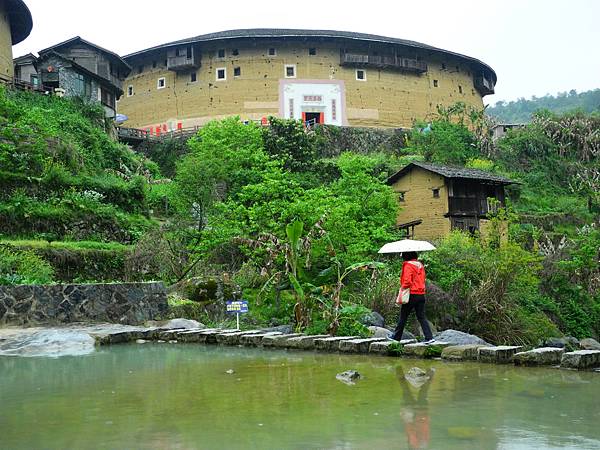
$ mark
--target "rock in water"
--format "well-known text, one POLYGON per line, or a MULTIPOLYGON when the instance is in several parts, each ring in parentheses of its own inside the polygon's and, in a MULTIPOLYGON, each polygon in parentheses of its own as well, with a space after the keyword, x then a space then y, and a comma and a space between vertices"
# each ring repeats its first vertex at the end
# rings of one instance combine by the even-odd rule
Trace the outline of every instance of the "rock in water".
POLYGON ((225 373, 229 374, 233 374, 236 372, 232 369, 227 370, 225 373))
POLYGON ((405 374, 405 378, 413 387, 418 388, 422 386, 430 380, 430 376, 424 370, 417 367, 413 367, 405 374))
POLYGON ((451 345, 472 345, 476 344, 483 345, 487 345, 487 342, 475 335, 473 335, 455 330, 449 329, 440 333, 435 336, 435 340, 449 343, 451 345))
POLYGON ((594 339, 590 338, 585 338, 587 339, 582 339, 579 344, 580 348, 584 350, 600 350, 600 343, 594 339))
POLYGON ((355 384, 355 381, 361 378, 361 376, 357 371, 353 370, 350 370, 343 372, 336 375, 336 379, 345 383, 351 385, 355 384))

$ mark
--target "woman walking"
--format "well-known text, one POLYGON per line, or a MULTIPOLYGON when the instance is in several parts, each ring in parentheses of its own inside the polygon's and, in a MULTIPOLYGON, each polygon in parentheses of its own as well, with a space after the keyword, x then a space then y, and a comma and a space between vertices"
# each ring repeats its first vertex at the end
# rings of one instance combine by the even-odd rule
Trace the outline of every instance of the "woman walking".
POLYGON ((422 328, 426 343, 430 343, 433 339, 432 333, 428 322, 425 316, 425 269, 423 264, 417 260, 418 256, 416 252, 404 252, 402 255, 404 261, 400 280, 401 288, 406 289, 410 289, 410 297, 408 303, 402 304, 398 324, 391 338, 400 342, 408 317, 414 308, 417 318, 422 328))

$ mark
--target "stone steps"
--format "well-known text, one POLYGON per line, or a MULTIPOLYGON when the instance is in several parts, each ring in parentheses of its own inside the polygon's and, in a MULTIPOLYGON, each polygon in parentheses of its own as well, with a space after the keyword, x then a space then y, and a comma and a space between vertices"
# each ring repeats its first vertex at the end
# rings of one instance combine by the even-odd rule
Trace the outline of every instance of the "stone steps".
POLYGON ((482 363, 504 364, 513 363, 518 366, 560 366, 561 368, 583 370, 600 368, 600 350, 581 350, 567 353, 562 348, 544 347, 526 351, 520 346, 460 345, 451 345, 447 342, 419 343, 413 340, 394 341, 383 338, 362 338, 354 336, 306 335, 298 333, 283 334, 277 331, 253 330, 190 328, 167 329, 155 327, 149 328, 134 328, 123 331, 91 334, 98 346, 135 342, 143 343, 149 341, 209 344, 302 350, 314 350, 324 352, 332 352, 366 354, 386 356, 405 356, 421 358, 440 358, 449 361, 478 361, 482 363))

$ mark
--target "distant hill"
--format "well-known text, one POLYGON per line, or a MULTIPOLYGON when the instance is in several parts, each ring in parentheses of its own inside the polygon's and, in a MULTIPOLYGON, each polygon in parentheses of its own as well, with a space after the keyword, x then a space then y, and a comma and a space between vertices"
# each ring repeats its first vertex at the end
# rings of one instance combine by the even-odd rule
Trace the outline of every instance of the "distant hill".
POLYGON ((488 107, 486 111, 491 116, 497 118, 500 122, 507 123, 521 123, 530 121, 532 113, 540 109, 547 109, 556 113, 562 113, 576 109, 580 109, 586 112, 600 111, 600 89, 578 93, 574 90, 567 92, 558 93, 556 96, 548 95, 541 97, 534 96, 530 99, 521 98, 515 101, 506 102, 502 101, 497 102, 493 107, 488 107))

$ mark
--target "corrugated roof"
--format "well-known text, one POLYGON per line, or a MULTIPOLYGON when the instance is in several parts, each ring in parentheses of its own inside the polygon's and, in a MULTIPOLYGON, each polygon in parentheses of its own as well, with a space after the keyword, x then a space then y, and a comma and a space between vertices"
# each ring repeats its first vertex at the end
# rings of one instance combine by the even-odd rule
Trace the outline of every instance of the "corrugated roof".
POLYGON ((461 167, 440 165, 422 162, 418 161, 414 161, 409 164, 393 175, 387 180, 387 184, 392 184, 408 172, 411 168, 415 166, 431 172, 436 173, 446 178, 457 179, 471 179, 492 182, 495 184, 515 184, 516 182, 505 177, 481 170, 461 167))
POLYGON ((127 59, 149 52, 179 45, 184 45, 205 42, 222 40, 246 38, 272 38, 313 37, 339 39, 344 39, 391 44, 428 50, 451 55, 464 59, 482 66, 491 72, 495 82, 497 78, 495 72, 490 66, 475 58, 414 41, 369 34, 350 32, 346 31, 326 30, 288 29, 262 28, 257 29, 237 29, 205 34, 160 45, 126 55, 122 58, 127 59))

